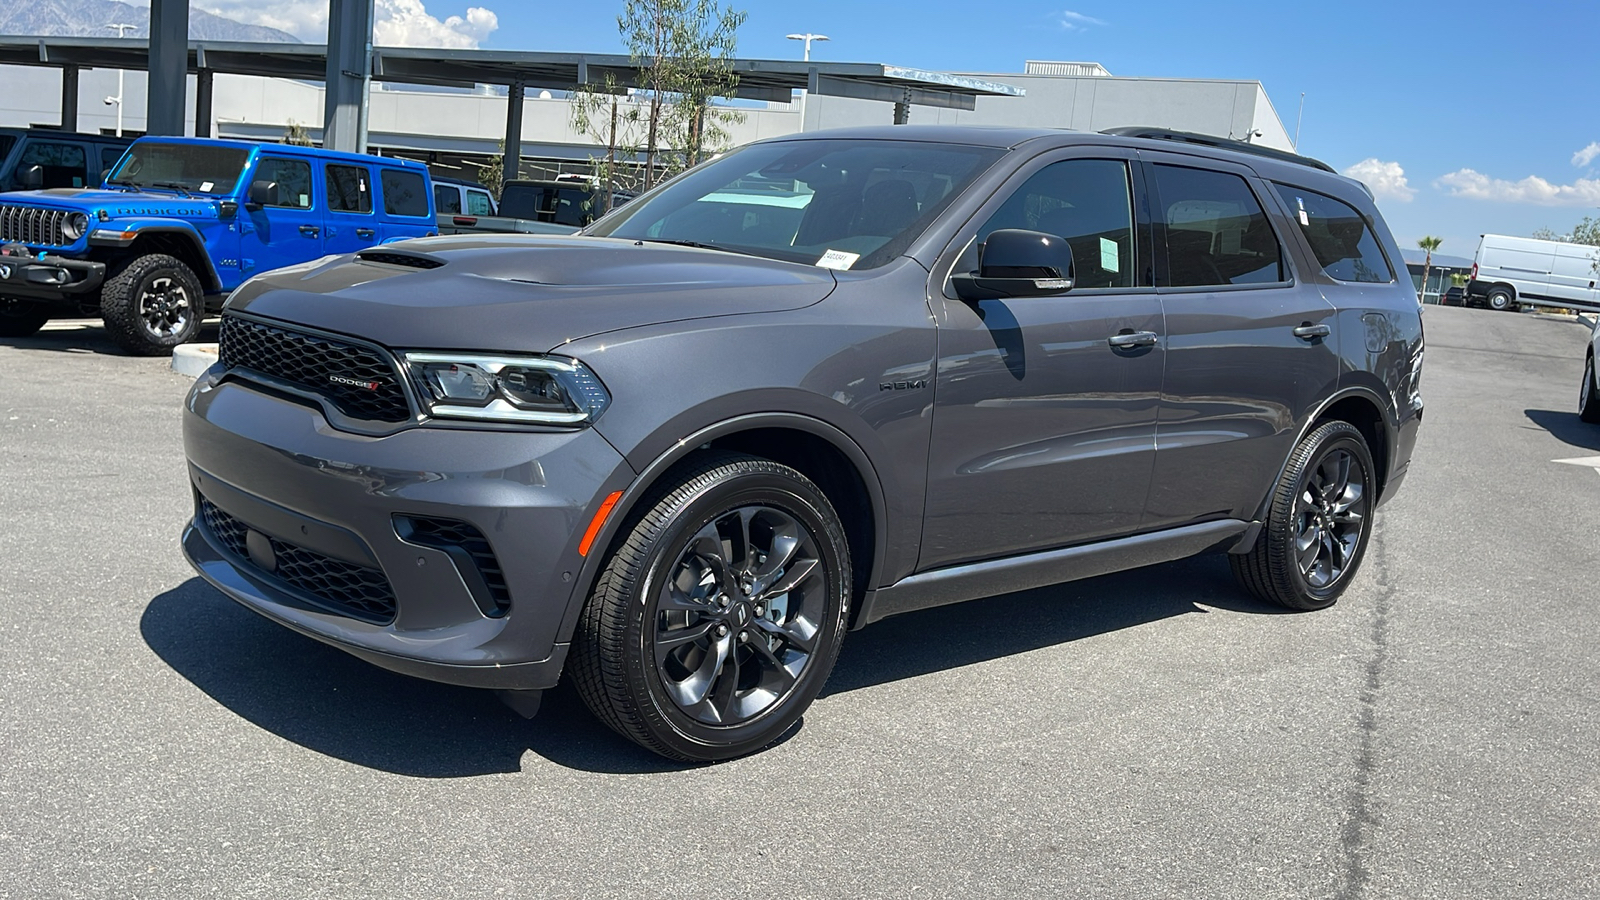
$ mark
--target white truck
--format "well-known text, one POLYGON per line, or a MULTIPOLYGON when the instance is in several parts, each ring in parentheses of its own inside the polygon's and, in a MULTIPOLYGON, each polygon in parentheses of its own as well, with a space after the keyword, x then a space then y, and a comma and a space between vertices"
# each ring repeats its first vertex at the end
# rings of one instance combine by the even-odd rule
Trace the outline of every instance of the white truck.
POLYGON ((1482 305, 1495 310, 1518 310, 1523 305, 1569 308, 1600 311, 1599 269, 1600 247, 1565 242, 1490 234, 1481 236, 1465 295, 1467 305, 1482 305))

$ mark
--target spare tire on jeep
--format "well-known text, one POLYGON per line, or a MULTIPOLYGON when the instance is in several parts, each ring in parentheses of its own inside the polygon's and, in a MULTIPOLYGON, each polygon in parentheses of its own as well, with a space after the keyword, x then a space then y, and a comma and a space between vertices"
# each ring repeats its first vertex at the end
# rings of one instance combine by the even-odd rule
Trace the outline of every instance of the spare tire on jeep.
POLYGON ((203 316, 204 292, 199 279, 187 265, 172 256, 157 253, 134 258, 106 281, 101 292, 101 313, 110 336, 131 354, 148 356, 161 355, 192 339, 197 333, 203 316))

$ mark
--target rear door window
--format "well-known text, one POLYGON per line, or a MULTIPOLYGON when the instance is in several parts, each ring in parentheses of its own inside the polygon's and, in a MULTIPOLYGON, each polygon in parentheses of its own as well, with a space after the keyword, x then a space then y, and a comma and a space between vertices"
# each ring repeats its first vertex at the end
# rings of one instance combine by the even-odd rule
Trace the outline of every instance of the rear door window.
POLYGON ((1216 286, 1276 283, 1286 280, 1279 242, 1257 198, 1244 178, 1232 173, 1161 164, 1152 165, 1159 198, 1158 216, 1165 226, 1168 268, 1163 286, 1216 286))
POLYGON ((426 217, 429 213, 429 207, 427 187, 423 176, 417 173, 385 168, 380 176, 385 210, 388 215, 411 217, 426 217))
POLYGON ((34 141, 27 144, 18 163, 18 170, 37 165, 43 169, 43 188, 74 188, 86 186, 88 182, 87 159, 84 147, 78 144, 42 141, 34 141))
POLYGON ((435 185, 434 192, 436 212, 441 215, 450 214, 458 214, 462 212, 459 189, 452 185, 435 185))
POLYGON ((1275 188, 1303 233, 1325 273, 1338 281, 1364 283, 1389 283, 1394 281, 1394 273, 1366 221, 1358 211, 1344 202, 1323 194, 1290 185, 1275 183, 1275 188))
POLYGON ((371 213, 372 207, 370 172, 364 166, 330 165, 326 167, 329 209, 333 211, 360 213, 371 213))

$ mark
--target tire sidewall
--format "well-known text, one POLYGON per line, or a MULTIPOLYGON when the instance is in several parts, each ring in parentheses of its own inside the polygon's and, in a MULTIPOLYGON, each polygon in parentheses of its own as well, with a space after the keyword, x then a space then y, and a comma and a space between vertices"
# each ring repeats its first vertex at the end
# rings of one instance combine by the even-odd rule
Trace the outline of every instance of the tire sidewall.
POLYGON ((102 315, 121 344, 130 351, 154 354, 167 351, 193 339, 199 330, 204 313, 204 292, 196 275, 181 260, 162 254, 151 254, 134 259, 102 288, 102 315), (139 307, 139 301, 151 284, 160 278, 170 278, 179 284, 188 295, 190 305, 188 319, 183 329, 175 335, 157 337, 146 328, 139 307))
POLYGON ((1315 443, 1305 458, 1306 462, 1295 474, 1294 490, 1285 499, 1278 512, 1285 524, 1279 538, 1293 588, 1305 600, 1307 609, 1323 608, 1332 605, 1347 587, 1359 570, 1370 541, 1376 504, 1377 484, 1369 448, 1359 431, 1346 423, 1339 422, 1332 427, 1325 426, 1314 435, 1315 443), (1361 531, 1354 554, 1339 577, 1323 588, 1314 588, 1300 570, 1294 550, 1294 503, 1304 491, 1317 463, 1329 453, 1339 449, 1349 450, 1361 469, 1365 502, 1361 525, 1361 531))
POLYGON ((626 676, 632 696, 647 700, 649 706, 638 711, 655 735, 683 754, 700 759, 720 759, 752 752, 778 739, 792 727, 820 691, 837 657, 847 617, 850 575, 844 532, 827 501, 812 485, 774 473, 734 473, 705 488, 675 510, 670 523, 651 546, 633 595, 628 598, 626 676), (819 625, 817 649, 789 696, 745 723, 728 727, 707 725, 686 715, 668 696, 657 671, 653 643, 657 601, 662 584, 690 540, 700 529, 734 508, 754 504, 768 505, 787 513, 810 532, 827 577, 827 611, 819 625))
POLYGON ((1502 289, 1497 289, 1490 292, 1486 299, 1486 304, 1492 309, 1498 311, 1505 311, 1511 309, 1513 303, 1511 295, 1502 289))

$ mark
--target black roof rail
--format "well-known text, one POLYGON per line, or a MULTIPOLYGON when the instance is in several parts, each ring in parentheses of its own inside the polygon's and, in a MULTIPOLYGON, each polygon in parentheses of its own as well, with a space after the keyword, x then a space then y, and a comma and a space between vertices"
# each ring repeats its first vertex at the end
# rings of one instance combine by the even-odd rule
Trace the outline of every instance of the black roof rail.
POLYGON ((1129 137, 1174 141, 1246 153, 1289 163, 1303 165, 1338 174, 1332 167, 1316 159, 1289 152, 1252 144, 1242 141, 1210 135, 1145 126, 1126 126, 1103 130, 1101 134, 1129 137))

